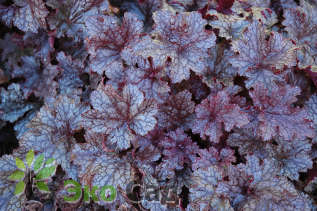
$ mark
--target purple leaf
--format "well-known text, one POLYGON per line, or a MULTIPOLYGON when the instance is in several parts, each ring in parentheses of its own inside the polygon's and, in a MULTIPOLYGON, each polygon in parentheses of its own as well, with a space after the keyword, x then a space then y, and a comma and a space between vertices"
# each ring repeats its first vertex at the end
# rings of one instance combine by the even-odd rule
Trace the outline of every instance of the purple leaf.
POLYGON ((87 0, 83 1, 79 0, 61 0, 57 1, 53 0, 49 0, 45 2, 49 7, 55 10, 55 12, 50 14, 47 19, 48 19, 48 24, 51 30, 55 30, 56 34, 58 38, 65 36, 69 37, 73 37, 76 41, 80 41, 80 39, 83 39, 84 23, 85 19, 91 16, 95 15, 102 14, 109 11, 109 5, 108 0, 87 0))
POLYGON ((284 66, 291 67, 296 65, 296 46, 291 41, 284 38, 280 33, 272 32, 268 40, 266 40, 266 30, 262 23, 257 21, 254 21, 243 34, 240 39, 232 42, 232 50, 239 53, 239 54, 230 60, 231 63, 234 67, 239 68, 239 74, 248 78, 246 85, 248 89, 253 86, 258 82, 262 82, 268 88, 272 87, 276 81, 283 82, 283 70, 284 66), (279 70, 281 71, 274 71, 279 70))
POLYGON ((192 96, 192 95, 189 91, 185 90, 174 95, 174 94, 170 95, 168 99, 162 105, 161 104, 159 109, 160 114, 158 117, 158 123, 161 128, 166 128, 170 130, 178 128, 182 128, 185 130, 189 128, 190 124, 193 120, 194 119, 194 115, 195 103, 191 100, 192 96))
POLYGON ((120 94, 109 85, 100 84, 97 90, 92 93, 90 98, 93 108, 83 115, 85 120, 84 125, 89 131, 97 133, 104 133, 108 134, 107 140, 110 144, 114 144, 119 150, 123 150, 129 148, 131 143, 136 138, 135 134, 140 135, 145 135, 154 128, 157 122, 155 116, 157 112, 157 104, 152 100, 144 99, 144 95, 136 86, 130 85, 125 86, 120 94))
POLYGON ((249 122, 247 114, 242 111, 238 105, 230 103, 230 99, 226 91, 221 91, 214 95, 210 95, 198 105, 197 105, 195 110, 196 114, 196 118, 192 126, 192 131, 195 133, 199 133, 201 138, 205 138, 208 136, 210 142, 218 143, 222 135, 224 130, 228 132, 236 126, 236 127, 240 128, 245 125, 249 122))
POLYGON ((43 97, 52 96, 56 95, 57 83, 53 80, 58 73, 58 71, 55 66, 49 65, 42 70, 43 67, 40 66, 40 62, 33 57, 29 56, 25 56, 21 58, 23 62, 22 66, 16 66, 12 73, 12 77, 16 78, 17 77, 22 77, 26 80, 20 85, 23 89, 25 97, 28 97, 32 93, 39 97, 43 97))
POLYGON ((288 210, 310 210, 311 203, 307 196, 298 192, 295 188, 293 184, 289 182, 286 178, 277 176, 277 167, 274 161, 266 159, 262 160, 253 155, 254 156, 247 156, 247 164, 238 164, 237 168, 233 167, 229 168, 227 172, 228 174, 228 181, 222 182, 218 185, 216 192, 223 197, 229 197, 233 203, 234 208, 238 208, 244 210, 288 210))
MULTIPOLYGON (((120 83, 124 82, 125 80, 129 83, 137 86, 140 90, 144 92, 146 98, 152 98, 161 103, 167 99, 170 88, 166 79, 166 73, 163 66, 161 66, 157 60, 155 60, 151 57, 144 58, 142 57, 136 57, 128 51, 122 53, 122 57, 127 64, 131 65, 126 72, 126 79, 121 78, 120 83), (139 66, 136 68, 135 66, 139 66)), ((115 72, 109 68, 106 73, 107 77, 109 74, 112 78, 115 74, 120 76, 120 73, 111 73, 110 75, 109 72, 115 72)), ((117 68, 118 71, 121 68, 117 68)))
POLYGON ((212 147, 208 149, 200 149, 198 152, 199 157, 196 157, 194 162, 193 163, 193 169, 195 170, 199 168, 207 168, 211 165, 226 166, 236 161, 233 150, 229 148, 224 148, 218 151, 216 148, 212 147))
POLYGON ((312 159, 310 155, 311 151, 311 147, 312 145, 306 140, 295 140, 293 141, 278 141, 279 145, 276 149, 276 154, 274 155, 275 159, 279 162, 280 166, 280 174, 289 178, 293 180, 299 180, 299 172, 305 172, 312 167, 313 164, 312 159))
POLYGON ((75 179, 76 172, 70 162, 70 154, 71 148, 76 142, 74 134, 82 129, 82 119, 81 114, 88 110, 88 106, 82 105, 80 102, 79 98, 72 99, 66 96, 60 96, 50 102, 47 102, 32 120, 27 125, 30 129, 21 137, 20 144, 22 147, 43 153, 46 158, 54 158, 62 167, 65 171, 67 175, 75 179))
POLYGON ((163 140, 159 144, 163 150, 163 160, 164 164, 166 162, 169 169, 174 170, 178 170, 183 169, 185 164, 190 165, 195 158, 199 148, 196 143, 192 142, 192 140, 184 133, 182 129, 177 129, 177 130, 169 132, 163 140))
POLYGON ((205 168, 200 168, 194 171, 191 179, 191 183, 189 191, 190 191, 189 198, 190 196, 190 208, 193 210, 223 210, 228 210, 233 211, 228 201, 221 199, 216 195, 215 190, 219 181, 221 181, 223 177, 223 173, 221 169, 214 165, 211 165, 205 168))
POLYGON ((62 70, 58 78, 58 79, 60 94, 68 95, 72 95, 80 90, 83 86, 83 82, 80 78, 80 74, 84 73, 84 65, 82 61, 72 59, 71 56, 66 56, 65 52, 59 52, 56 58, 59 63, 59 66, 62 70))
POLYGON ((0 118, 5 121, 8 121, 12 123, 16 121, 24 115, 25 113, 34 108, 34 105, 30 104, 31 103, 24 102, 24 98, 23 93, 19 84, 12 83, 7 89, 7 90, 3 88, 0 89, 1 102, 0 107, 0 118))
POLYGON ((207 24, 205 20, 201 18, 200 14, 196 12, 186 13, 175 15, 168 11, 157 11, 153 16, 155 24, 154 33, 158 33, 158 38, 167 54, 171 60, 168 64, 167 70, 173 83, 179 82, 185 79, 189 79, 190 69, 196 73, 201 74, 206 66, 206 62, 204 60, 208 57, 207 50, 215 45, 215 35, 211 32, 205 30, 204 26, 207 24))
POLYGON ((9 27, 13 23, 17 28, 25 32, 32 32, 37 33, 38 29, 42 28, 46 29, 46 22, 45 18, 46 18, 49 12, 46 8, 44 2, 41 0, 29 0, 27 1, 15 0, 13 5, 7 7, 0 5, 0 16, 1 20, 5 22, 9 27))
POLYGON ((146 57, 150 56, 160 61, 160 64, 165 65, 166 63, 166 70, 173 83, 177 83, 190 78, 190 69, 199 75, 203 72, 207 65, 206 60, 208 57, 208 49, 212 48, 215 44, 215 40, 216 38, 212 31, 208 31, 204 28, 207 23, 198 12, 182 13, 176 15, 167 10, 161 10, 154 13, 153 18, 155 23, 153 33, 156 35, 154 41, 146 35, 141 41, 137 43, 128 50, 132 51, 135 55, 141 55, 146 58, 146 57))
POLYGON ((125 13, 122 23, 116 18, 112 16, 107 16, 101 15, 95 16, 91 16, 86 19, 85 24, 88 35, 88 40, 87 45, 91 60, 91 69, 101 75, 108 68, 110 69, 117 66, 121 62, 120 58, 121 58, 120 54, 126 46, 131 45, 140 35, 142 31, 143 25, 137 18, 134 14, 130 13, 125 13))
MULTIPOLYGON (((112 210, 114 210, 117 205, 125 202, 120 193, 118 189, 126 190, 127 186, 133 179, 133 173, 132 168, 128 160, 123 159, 117 156, 113 153, 107 153, 96 147, 90 144, 76 144, 72 151, 72 159, 75 165, 79 167, 78 175, 81 185, 87 185, 90 189, 94 186, 101 187, 108 185, 112 185, 117 191, 117 197, 114 203, 110 204, 112 210)), ((103 204, 102 200, 99 200, 98 204, 103 204)))
POLYGON ((317 23, 316 18, 317 12, 317 5, 313 5, 305 1, 301 1, 301 5, 300 7, 285 9, 284 16, 285 20, 281 23, 285 26, 290 38, 294 39, 300 45, 300 49, 297 53, 297 58, 299 61, 299 67, 303 68, 311 67, 316 73, 317 62, 316 58, 317 52, 317 35, 316 37, 317 29, 317 23))
POLYGON ((297 100, 296 96, 300 94, 300 89, 297 87, 292 87, 288 85, 280 87, 274 90, 270 91, 261 84, 257 84, 254 88, 254 90, 250 91, 250 95, 253 100, 255 114, 257 118, 252 122, 257 124, 257 126, 255 125, 257 131, 257 135, 261 137, 266 141, 278 136, 281 136, 284 140, 303 139, 307 137, 313 138, 315 134, 308 119, 307 113, 305 109, 301 109, 292 105, 297 100))

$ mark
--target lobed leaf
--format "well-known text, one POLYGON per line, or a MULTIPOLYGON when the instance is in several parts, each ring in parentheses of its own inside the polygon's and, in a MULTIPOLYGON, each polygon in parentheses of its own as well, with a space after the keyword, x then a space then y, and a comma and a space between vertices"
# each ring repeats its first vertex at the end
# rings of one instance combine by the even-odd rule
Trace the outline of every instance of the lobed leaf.
POLYGON ((311 153, 311 149, 312 145, 310 144, 308 140, 295 140, 291 141, 278 141, 278 144, 274 158, 279 162, 280 168, 280 174, 293 180, 299 180, 299 173, 302 172, 307 172, 307 170, 313 167, 313 163, 312 159, 310 155, 311 153))
POLYGON ((232 130, 235 126, 239 128, 245 125, 249 122, 247 114, 242 111, 239 106, 230 102, 230 99, 226 91, 220 91, 215 95, 211 94, 204 100, 195 108, 196 118, 194 122, 191 127, 194 133, 199 133, 201 138, 209 137, 209 141, 212 142, 218 143, 224 131, 228 131, 232 130))
POLYGON ((300 94, 300 89, 297 87, 292 87, 288 85, 279 87, 277 89, 270 91, 261 84, 257 84, 252 92, 250 90, 250 95, 253 100, 254 108, 255 108, 256 118, 253 122, 255 127, 257 131, 257 135, 262 138, 266 141, 278 136, 278 135, 287 140, 299 139, 303 139, 307 137, 314 137, 314 132, 308 119, 307 113, 305 109, 301 109, 292 105, 297 99, 296 96, 300 94))
POLYGON ((199 148, 197 144, 193 142, 192 141, 184 132, 182 129, 178 128, 177 130, 169 132, 165 137, 159 144, 159 145, 163 150, 162 155, 163 153, 163 163, 166 163, 166 167, 171 170, 179 170, 184 168, 185 164, 186 164, 190 166, 192 162, 195 158, 199 148))
POLYGON ((25 32, 30 32, 37 33, 40 28, 46 29, 46 23, 45 19, 49 12, 45 7, 45 3, 41 0, 33 0, 25 1, 15 0, 13 5, 7 7, 1 5, 0 14, 1 20, 6 23, 6 25, 10 26, 13 24, 19 29, 25 32))
MULTIPOLYGON (((218 182, 222 180, 223 174, 220 168, 214 165, 212 165, 206 168, 200 168, 194 171, 192 177, 190 189, 189 188, 190 206, 191 210, 211 210, 215 209, 222 210, 217 206, 217 202, 222 200, 218 198, 215 192, 218 182)), ((228 210, 232 210, 231 206, 227 204, 228 210)), ((219 204, 225 204, 224 202, 219 204)))
POLYGON ((291 183, 284 177, 277 176, 277 166, 275 162, 268 159, 261 160, 257 157, 253 155, 247 157, 247 164, 238 164, 238 168, 233 168, 228 171, 229 177, 229 181, 220 183, 217 189, 217 193, 225 197, 229 197, 233 202, 234 208, 238 208, 244 210, 252 210, 256 209, 261 210, 278 210, 309 209, 311 203, 305 195, 299 193, 291 183), (242 192, 245 188, 251 191, 248 192, 242 192))
MULTIPOLYGON (((43 154, 47 158, 54 158, 62 167, 70 177, 75 178, 74 172, 70 163, 70 154, 71 148, 75 141, 74 134, 78 131, 82 129, 82 119, 81 114, 88 110, 88 106, 81 104, 79 98, 75 97, 72 99, 66 96, 60 96, 52 102, 47 102, 30 122, 27 127, 31 128, 22 136, 20 144, 27 149, 33 149, 43 154)), ((33 167, 38 170, 43 163, 43 157, 38 157, 33 167)))
POLYGON ((84 38, 84 22, 88 17, 96 15, 101 14, 110 10, 109 8, 109 4, 108 0, 87 0, 83 1, 79 0, 63 0, 59 1, 49 0, 45 2, 48 6, 56 11, 55 13, 51 14, 47 17, 48 21, 47 21, 49 26, 51 30, 56 30, 56 36, 59 38, 64 37, 62 36, 72 37, 78 42, 84 38))
POLYGON ((312 67, 313 72, 316 67, 317 62, 315 58, 317 53, 317 48, 316 46, 317 42, 317 38, 316 34, 317 30, 317 22, 315 17, 317 13, 316 12, 317 5, 312 4, 306 1, 300 1, 300 7, 292 8, 285 9, 284 16, 285 20, 281 23, 285 26, 289 36, 291 38, 298 42, 299 45, 301 45, 300 49, 297 53, 297 58, 299 61, 299 66, 302 68, 312 67))
POLYGON ((35 57, 29 56, 24 56, 20 59, 22 59, 22 66, 16 66, 12 72, 12 78, 21 77, 25 78, 25 81, 21 83, 21 88, 23 88, 23 92, 25 97, 27 97, 33 93, 37 96, 40 97, 55 96, 57 87, 56 81, 52 81, 57 74, 57 70, 54 66, 48 65, 42 72, 41 68, 40 63, 35 57))
POLYGON ((90 131, 96 133, 104 133, 108 134, 107 140, 110 144, 114 144, 118 150, 123 150, 129 148, 132 141, 136 138, 134 134, 145 135, 154 128, 157 122, 155 116, 157 112, 157 108, 156 103, 152 100, 144 99, 144 95, 135 85, 126 85, 120 94, 109 85, 100 84, 97 90, 92 93, 90 98, 93 109, 90 110, 83 115, 85 121, 84 122, 85 127, 90 131))
POLYGON ((106 69, 110 69, 118 65, 118 63, 121 63, 121 58, 120 54, 124 49, 126 47, 136 41, 142 31, 143 24, 139 21, 135 15, 131 13, 125 13, 124 17, 121 23, 117 18, 110 16, 103 16, 101 15, 88 17, 85 22, 86 30, 89 38, 87 44, 89 48, 89 53, 91 57, 91 69, 101 75, 106 69))
POLYGON ((253 87, 257 82, 261 82, 268 88, 273 87, 275 82, 283 82, 283 70, 284 66, 291 67, 296 65, 296 46, 291 41, 286 39, 279 33, 272 32, 268 40, 267 41, 265 27, 260 21, 254 21, 251 24, 243 34, 239 40, 234 40, 232 43, 232 51, 240 53, 230 60, 231 63, 234 67, 239 68, 239 74, 248 78, 248 80, 246 84, 247 88, 253 87), (280 72, 274 72, 274 70, 280 70, 280 72))
POLYGON ((1 88, 0 95, 1 95, 0 114, 0 118, 3 120, 8 121, 12 123, 16 121, 20 118, 26 113, 34 108, 34 104, 30 103, 27 103, 24 98, 24 94, 22 89, 20 85, 18 84, 12 83, 7 89, 1 88))
MULTIPOLYGON (((132 168, 128 160, 120 158, 114 153, 106 153, 94 146, 89 144, 76 144, 73 149, 72 154, 72 159, 75 165, 79 166, 79 171, 78 176, 82 185, 86 185, 90 188, 94 187, 92 186, 102 187, 106 185, 111 185, 117 190, 121 189, 126 190, 127 186, 133 179, 132 168)), ((121 196, 118 191, 118 196, 115 202, 111 206, 118 204, 123 203, 121 196)), ((102 203, 101 201, 97 203, 102 203)))

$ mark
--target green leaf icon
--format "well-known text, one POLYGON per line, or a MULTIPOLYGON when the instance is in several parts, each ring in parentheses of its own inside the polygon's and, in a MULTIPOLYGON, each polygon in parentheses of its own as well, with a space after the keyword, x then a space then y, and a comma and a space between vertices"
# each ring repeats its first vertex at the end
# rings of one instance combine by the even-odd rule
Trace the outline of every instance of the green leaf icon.
POLYGON ((20 169, 24 171, 26 170, 25 164, 24 163, 21 159, 17 158, 16 159, 16 166, 20 169))
POLYGON ((56 166, 48 166, 50 167, 46 167, 40 170, 36 176, 36 178, 34 179, 39 180, 47 179, 54 175, 56 170, 56 166))
POLYGON ((9 180, 18 181, 19 181, 25 177, 25 173, 23 171, 17 170, 13 172, 8 178, 9 180))
POLYGON ((33 168, 36 173, 42 166, 44 162, 44 155, 42 154, 36 157, 38 158, 36 159, 34 164, 34 168, 33 168))
POLYGON ((29 168, 30 166, 31 168, 32 163, 34 159, 34 152, 35 151, 31 150, 27 153, 26 158, 26 162, 29 168))
POLYGON ((17 197, 18 196, 20 195, 24 192, 25 188, 25 184, 23 180, 19 182, 16 184, 15 190, 14 193, 17 197))
POLYGON ((46 193, 50 192, 48 187, 46 183, 43 181, 40 181, 36 182, 37 189, 38 188, 41 192, 45 192, 46 193))
POLYGON ((54 158, 50 158, 46 161, 46 165, 50 165, 50 164, 54 163, 55 159, 54 158))

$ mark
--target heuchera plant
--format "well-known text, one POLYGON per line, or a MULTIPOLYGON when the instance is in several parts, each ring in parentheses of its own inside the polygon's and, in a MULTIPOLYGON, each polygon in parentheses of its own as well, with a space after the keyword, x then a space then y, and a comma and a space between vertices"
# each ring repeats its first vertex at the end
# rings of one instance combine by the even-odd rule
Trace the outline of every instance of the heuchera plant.
POLYGON ((317 210, 317 93, 317 0, 93 0, 0 0, 0 211, 45 210, 89 210, 216 211, 221 210, 270 211, 317 210), (116 198, 111 204, 97 198, 108 193, 98 188, 112 185, 116 190, 116 198), (73 180, 83 191, 77 195, 66 190, 75 190, 70 187, 64 188, 64 181, 73 180), (75 196, 76 200, 64 201, 65 197, 71 198, 75 196))

